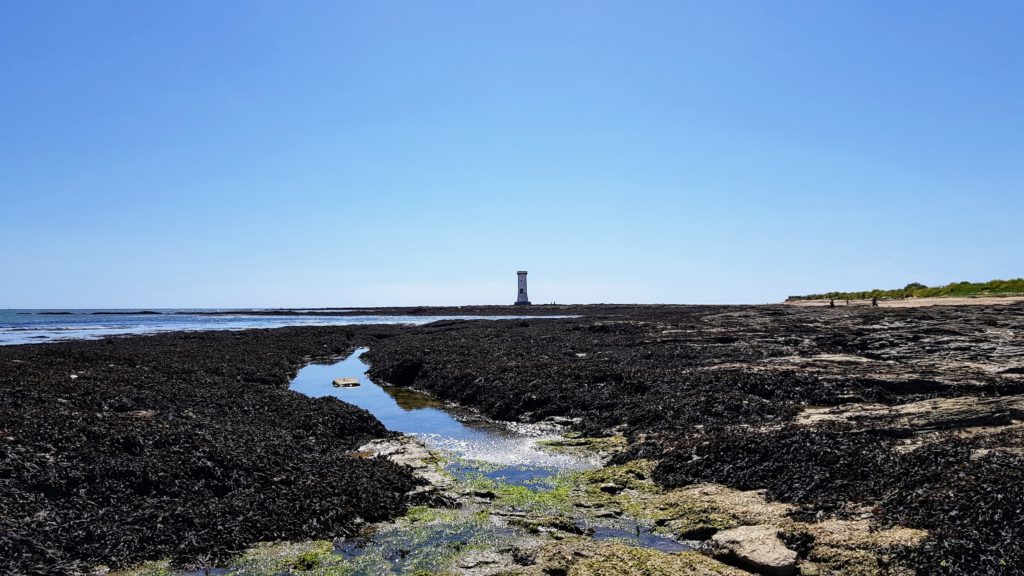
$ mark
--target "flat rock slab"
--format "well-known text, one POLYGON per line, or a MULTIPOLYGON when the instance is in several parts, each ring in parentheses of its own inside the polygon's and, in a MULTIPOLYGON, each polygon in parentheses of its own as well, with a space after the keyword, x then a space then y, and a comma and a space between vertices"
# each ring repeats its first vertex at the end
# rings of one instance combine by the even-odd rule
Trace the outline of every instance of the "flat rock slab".
POLYGON ((358 379, 349 377, 343 378, 335 378, 333 381, 333 387, 356 387, 360 385, 358 379))
POLYGON ((427 485, 416 487, 418 491, 452 488, 454 484, 450 476, 441 471, 435 463, 435 459, 426 446, 418 440, 409 436, 400 436, 396 437, 372 440, 359 448, 359 453, 373 457, 383 457, 397 464, 410 467, 414 475, 425 481, 427 485))
POLYGON ((712 540, 718 549, 715 556, 747 569, 771 576, 789 576, 795 574, 798 557, 797 553, 787 548, 778 536, 778 528, 766 525, 744 526, 720 532, 713 536, 712 540))
POLYGON ((798 416, 797 423, 809 425, 825 422, 844 422, 864 426, 870 429, 906 429, 914 431, 923 431, 962 428, 976 426, 1002 426, 1011 424, 1012 420, 1024 418, 1024 395, 982 398, 976 397, 938 398, 894 406, 871 404, 840 405, 836 407, 808 409, 798 416))

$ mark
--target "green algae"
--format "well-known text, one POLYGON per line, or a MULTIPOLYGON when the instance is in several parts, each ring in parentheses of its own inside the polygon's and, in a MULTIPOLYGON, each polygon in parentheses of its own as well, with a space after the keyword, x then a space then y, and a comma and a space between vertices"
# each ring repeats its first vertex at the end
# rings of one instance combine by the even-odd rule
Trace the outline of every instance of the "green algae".
POLYGON ((524 529, 533 534, 550 533, 557 538, 556 533, 577 534, 583 533, 571 518, 564 516, 529 516, 521 518, 510 518, 509 523, 513 525, 524 529))
POLYGON ((630 576, 733 575, 738 576, 745 573, 727 566, 698 553, 690 552, 671 554, 649 549, 614 543, 601 549, 599 553, 572 566, 568 573, 572 576, 630 576))
POLYGON ((533 490, 528 487, 515 485, 506 485, 498 484, 495 490, 497 495, 496 504, 507 506, 517 509, 539 512, 552 511, 561 511, 568 512, 573 508, 569 483, 559 482, 549 490, 533 490))
POLYGON ((491 499, 495 507, 545 514, 558 513, 570 513, 573 509, 573 492, 575 473, 562 473, 530 485, 514 484, 479 475, 465 480, 467 492, 491 499))
POLYGON ((586 471, 581 474, 580 481, 592 492, 596 490, 606 492, 610 489, 625 490, 629 489, 640 492, 657 492, 661 490, 651 478, 655 463, 649 460, 639 459, 630 461, 624 464, 586 471))
POLYGON ((547 546, 540 554, 543 563, 547 566, 549 573, 558 573, 573 576, 739 576, 747 573, 723 564, 699 553, 693 552, 669 553, 633 546, 618 542, 595 543, 583 538, 573 538, 554 545, 547 546))
POLYGON ((450 522, 455 521, 457 513, 453 510, 449 509, 435 508, 424 506, 415 506, 409 508, 404 516, 398 520, 403 521, 413 524, 417 523, 442 522, 450 522))
POLYGON ((537 446, 550 452, 564 454, 613 454, 623 451, 627 445, 627 439, 621 435, 616 435, 604 437, 587 437, 566 435, 565 437, 538 441, 537 446))
POLYGON ((483 548, 498 540, 500 535, 490 522, 490 515, 469 511, 418 507, 411 509, 411 513, 393 523, 380 527, 361 544, 346 549, 350 553, 357 556, 349 561, 358 573, 385 574, 424 571, 433 573, 447 569, 456 558, 470 551, 483 548))
MULTIPOLYGON (((531 538, 557 542, 580 538, 585 526, 612 510, 615 518, 602 521, 616 523, 623 512, 649 523, 670 517, 674 520, 689 513, 695 525, 703 521, 725 525, 725 520, 706 515, 713 511, 678 502, 667 503, 657 500, 664 495, 650 478, 654 463, 642 459, 589 471, 567 471, 525 480, 515 474, 493 477, 510 467, 460 459, 445 453, 431 451, 428 465, 451 480, 450 494, 462 494, 463 507, 458 509, 413 506, 394 521, 376 525, 370 533, 335 544, 329 541, 283 542, 259 544, 244 553, 224 570, 228 576, 267 576, 284 573, 299 576, 340 576, 408 574, 445 574, 470 554, 515 546, 531 538)), ((656 566, 663 553, 617 552, 614 562, 656 566)), ((123 576, 174 576, 179 573, 165 563, 148 563, 123 576)), ((642 550, 623 541, 614 543, 624 549, 642 550)), ((594 547, 613 543, 585 538, 594 547)), ((589 567, 579 574, 604 574, 589 567)), ((591 441, 579 439, 579 447, 591 441)))
POLYGON ((633 516, 653 522, 659 532, 672 534, 685 539, 704 539, 719 531, 735 527, 739 524, 736 517, 707 500, 679 493, 666 493, 638 499, 623 499, 621 503, 625 512, 633 516))
POLYGON ((284 573, 306 576, 347 576, 354 573, 353 567, 342 557, 334 553, 334 545, 329 541, 319 540, 315 541, 262 543, 248 550, 230 565, 227 572, 231 576, 261 576, 284 573))

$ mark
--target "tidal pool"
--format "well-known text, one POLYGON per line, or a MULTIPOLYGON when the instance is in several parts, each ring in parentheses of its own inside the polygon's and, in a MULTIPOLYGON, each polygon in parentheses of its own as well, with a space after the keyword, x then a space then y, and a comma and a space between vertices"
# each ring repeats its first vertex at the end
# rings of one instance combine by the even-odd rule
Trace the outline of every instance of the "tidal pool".
POLYGON ((471 411, 439 400, 427 394, 406 388, 378 385, 365 374, 369 366, 360 358, 368 349, 360 348, 344 360, 331 364, 313 364, 302 368, 290 385, 290 389, 311 397, 333 396, 367 410, 380 420, 388 429, 417 437, 432 449, 442 451, 457 458, 448 469, 457 476, 480 474, 490 478, 520 483, 527 483, 563 470, 576 470, 598 467, 598 459, 548 452, 538 447, 539 441, 559 438, 559 436, 540 427, 496 422, 483 418, 471 411), (355 378, 360 384, 354 387, 334 387, 334 378, 355 378))
POLYGON ((596 518, 574 509, 570 486, 576 473, 602 466, 598 454, 553 452, 542 449, 539 441, 564 439, 553 426, 525 425, 489 420, 472 411, 408 388, 377 385, 367 375, 368 365, 360 358, 368 349, 360 348, 344 360, 327 364, 311 364, 301 369, 290 385, 291 390, 312 397, 332 396, 370 411, 387 429, 416 437, 430 449, 444 456, 445 469, 470 496, 458 510, 416 508, 405 518, 370 528, 364 535, 333 543, 333 556, 344 561, 353 574, 400 574, 448 569, 454 559, 470 549, 509 549, 523 538, 538 538, 538 529, 529 530, 529 519, 541 520, 557 514, 576 527, 573 533, 599 540, 620 540, 632 545, 674 553, 692 548, 692 543, 678 541, 652 533, 653 528, 626 516, 596 518), (336 387, 333 383, 336 378, 356 379, 358 386, 336 387))

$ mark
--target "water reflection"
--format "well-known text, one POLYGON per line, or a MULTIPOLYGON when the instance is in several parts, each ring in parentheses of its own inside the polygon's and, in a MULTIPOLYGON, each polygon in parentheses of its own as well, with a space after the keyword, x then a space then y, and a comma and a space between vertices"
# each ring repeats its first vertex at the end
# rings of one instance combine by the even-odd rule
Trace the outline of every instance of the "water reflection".
POLYGON ((366 375, 367 365, 359 358, 368 349, 360 348, 345 360, 332 364, 313 364, 303 368, 292 382, 290 389, 312 397, 333 396, 369 411, 390 430, 417 436, 432 448, 450 452, 461 458, 505 465, 565 469, 577 469, 594 466, 596 462, 587 461, 571 455, 554 454, 540 450, 537 446, 538 440, 556 438, 554 435, 512 429, 505 425, 484 419, 467 410, 440 401, 426 394, 405 388, 377 385, 366 375), (360 386, 338 389, 332 385, 333 378, 350 377, 359 380, 360 386))
POLYGON ((406 411, 410 411, 428 408, 441 408, 445 406, 445 403, 429 395, 407 388, 392 386, 381 387, 388 395, 392 397, 400 408, 406 411))

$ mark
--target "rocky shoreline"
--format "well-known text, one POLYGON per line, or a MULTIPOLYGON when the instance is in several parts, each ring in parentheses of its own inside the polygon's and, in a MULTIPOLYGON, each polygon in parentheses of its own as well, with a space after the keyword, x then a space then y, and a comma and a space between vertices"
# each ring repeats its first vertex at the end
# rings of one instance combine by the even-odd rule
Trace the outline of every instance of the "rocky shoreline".
POLYGON ((1024 499, 1024 440, 1018 401, 1024 390, 1024 307, 1017 305, 902 309, 816 309, 784 306, 639 308, 629 313, 568 320, 522 321, 496 326, 460 322, 414 328, 375 344, 368 356, 377 380, 425 389, 442 398, 474 406, 494 418, 531 421, 556 416, 578 419, 577 431, 591 436, 623 431, 631 446, 616 462, 649 459, 656 462, 652 479, 668 490, 709 482, 741 490, 764 490, 768 500, 794 506, 787 516, 795 521, 865 521, 874 532, 904 527, 929 533, 919 544, 866 555, 833 555, 810 530, 803 536, 802 557, 833 573, 885 573, 907 569, 922 574, 1008 574, 1024 570, 1024 516, 1018 506, 1024 499))
POLYGON ((773 572, 752 549, 776 558, 785 574, 1013 574, 1023 567, 1024 439, 1021 396, 1024 392, 1024 305, 906 309, 820 309, 786 306, 702 307, 614 306, 557 309, 580 318, 473 322, 445 321, 419 327, 373 326, 186 333, 0 348, 0 572, 15 574, 77 573, 102 565, 118 568, 168 558, 181 565, 217 565, 264 541, 308 541, 356 534, 367 523, 403 517, 413 505, 434 504, 413 468, 358 452, 370 440, 389 436, 370 414, 333 399, 312 400, 287 391, 288 380, 306 361, 335 359, 365 345, 376 381, 414 387, 502 420, 566 422, 584 445, 615 444, 617 452, 602 478, 577 481, 572 504, 592 505, 649 520, 668 536, 704 541, 707 549, 681 555, 580 540, 554 522, 534 556, 521 554, 505 571, 582 574, 773 572))
POLYGON ((183 566, 216 566, 258 541, 336 536, 356 533, 364 523, 392 518, 404 512, 417 479, 402 466, 352 455, 361 443, 389 434, 369 413, 332 399, 310 399, 287 391, 288 380, 307 361, 341 356, 354 350, 353 333, 340 329, 283 329, 267 331, 179 333, 50 344, 0 347, 0 574, 69 574, 87 572, 98 566, 122 567, 166 557, 183 566))

